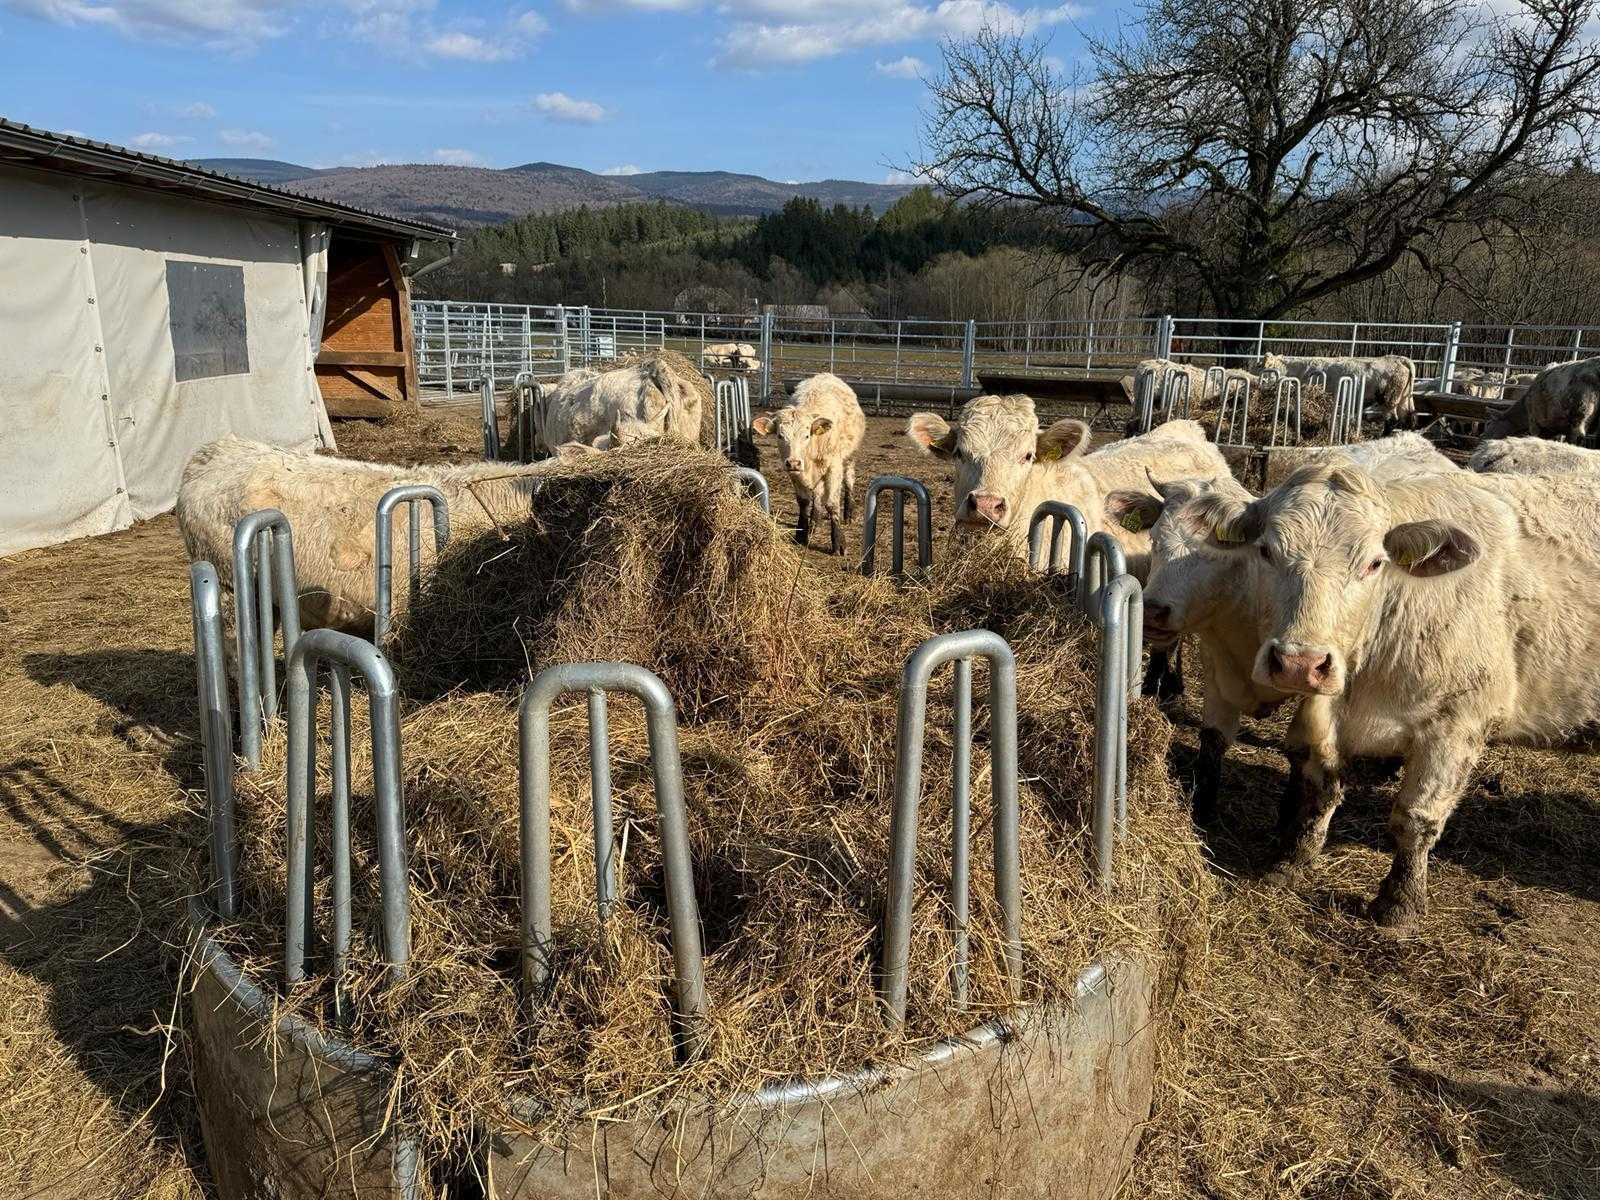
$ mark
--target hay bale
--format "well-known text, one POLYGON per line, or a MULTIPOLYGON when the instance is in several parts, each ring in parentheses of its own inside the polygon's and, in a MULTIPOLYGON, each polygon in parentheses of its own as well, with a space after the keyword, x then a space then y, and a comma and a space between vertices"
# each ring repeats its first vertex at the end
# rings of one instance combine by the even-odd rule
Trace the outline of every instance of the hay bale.
MULTIPOLYGON (((535 1103, 534 1131, 553 1133, 587 1114, 643 1115, 698 1096, 727 1097, 779 1079, 814 1076, 895 1059, 1024 1003, 1068 1003, 1078 970, 1104 952, 1132 954, 1171 974, 1202 927, 1210 883, 1165 764, 1170 728, 1148 701, 1131 711, 1132 832, 1121 851, 1119 888, 1103 897, 1088 880, 1096 639, 1054 583, 990 561, 955 560, 926 585, 906 589, 810 566, 756 507, 738 497, 714 454, 621 450, 556 472, 528 526, 454 546, 400 632, 408 679, 435 697, 408 712, 403 727, 414 941, 412 978, 391 989, 378 971, 374 846, 356 839, 357 959, 351 1037, 402 1064, 401 1114, 435 1155, 450 1155, 483 1119, 520 1125, 517 1098, 535 1103), (519 684, 545 664, 597 657, 634 659, 660 674, 676 697, 711 1012, 702 1055, 684 1066, 674 1061, 670 950, 642 711, 629 699, 611 703, 614 804, 624 846, 620 908, 603 931, 595 926, 585 718, 580 697, 553 715, 552 827, 557 968, 551 992, 524 1011, 516 992, 518 909, 516 706, 519 684), (930 634, 981 624, 1002 633, 1017 652, 1026 974, 1016 995, 1003 976, 992 888, 985 668, 976 670, 970 1009, 952 1006, 948 972, 953 947, 943 900, 948 881, 949 669, 931 688, 907 1029, 887 1027, 874 990, 878 923, 884 902, 898 676, 907 654, 930 634)), ((281 979, 283 745, 270 740, 263 771, 242 781, 239 806, 246 913, 224 936, 262 979, 281 979)), ((327 982, 313 981, 283 1000, 314 1019, 327 1008, 327 982)), ((354 829, 371 830, 370 798, 355 797, 354 829)), ((366 779, 365 753, 357 749, 354 778, 366 779)))

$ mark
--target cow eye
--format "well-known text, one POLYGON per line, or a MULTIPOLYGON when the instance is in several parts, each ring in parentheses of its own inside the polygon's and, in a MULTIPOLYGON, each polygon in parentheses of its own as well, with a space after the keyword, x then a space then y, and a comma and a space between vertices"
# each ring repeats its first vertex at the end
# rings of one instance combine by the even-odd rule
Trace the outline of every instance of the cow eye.
POLYGON ((1266 561, 1270 563, 1272 560, 1271 551, 1264 545, 1260 545, 1258 548, 1260 556, 1266 561))
POLYGON ((1367 565, 1363 575, 1369 577, 1377 573, 1384 566, 1385 559, 1381 557, 1372 559, 1367 565))
POLYGON ((1034 451, 1030 451, 1024 454, 1022 461, 1025 463, 1030 463, 1034 461, 1035 455, 1034 451))

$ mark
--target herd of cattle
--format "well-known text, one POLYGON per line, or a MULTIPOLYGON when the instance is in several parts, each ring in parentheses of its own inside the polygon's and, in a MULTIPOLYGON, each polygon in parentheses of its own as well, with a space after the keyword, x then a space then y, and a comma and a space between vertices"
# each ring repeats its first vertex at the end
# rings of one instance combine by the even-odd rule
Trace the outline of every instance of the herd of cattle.
MULTIPOLYGON (((1069 502, 1124 547, 1129 570, 1144 584, 1146 646, 1159 654, 1196 642, 1206 663, 1195 809, 1203 823, 1214 815, 1222 761, 1243 720, 1296 704, 1283 746, 1292 766, 1280 818, 1284 854, 1275 876, 1293 880, 1319 855, 1340 796, 1340 765, 1356 756, 1402 757, 1406 769, 1390 820, 1397 852, 1371 913, 1382 924, 1409 925, 1426 913, 1428 855, 1489 741, 1559 742, 1600 717, 1600 674, 1587 669, 1600 651, 1600 451, 1534 438, 1486 439, 1463 470, 1413 431, 1351 445, 1275 451, 1292 463, 1284 480, 1259 498, 1234 479, 1226 459, 1196 421, 1176 419, 1091 452, 1089 426, 1069 418, 1041 428, 1031 398, 987 395, 969 401, 953 424, 930 411, 912 415, 907 435, 919 449, 951 464, 954 476, 952 536, 996 537, 1025 559, 1030 516, 1046 500, 1069 502)), ((281 509, 294 527, 303 623, 370 632, 375 599, 372 524, 379 497, 398 483, 431 482, 445 494, 456 537, 525 517, 549 462, 426 468, 387 466, 293 453, 231 437, 198 450, 186 468, 176 510, 189 555, 216 564, 226 586, 234 521, 261 507, 281 509)), ((559 456, 592 452, 643 436, 700 440, 702 393, 657 361, 610 370, 572 372, 551 394, 540 436, 559 456)), ((831 551, 842 555, 866 421, 852 389, 824 373, 799 384, 789 405, 753 423, 756 434, 774 439, 799 503, 802 542, 818 505, 831 524, 831 551)))

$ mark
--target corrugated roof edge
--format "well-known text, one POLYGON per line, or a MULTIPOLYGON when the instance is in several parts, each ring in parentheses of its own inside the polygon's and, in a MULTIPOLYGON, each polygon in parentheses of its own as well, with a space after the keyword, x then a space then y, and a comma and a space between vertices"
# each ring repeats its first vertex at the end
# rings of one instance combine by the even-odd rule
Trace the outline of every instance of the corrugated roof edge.
MULTIPOLYGON (((333 225, 407 238, 455 240, 457 231, 446 227, 371 211, 248 180, 176 160, 78 136, 52 132, 0 117, 0 150, 19 151, 40 160, 35 166, 99 168, 112 174, 229 203, 323 220, 333 225)), ((26 158, 18 165, 30 165, 26 158)))

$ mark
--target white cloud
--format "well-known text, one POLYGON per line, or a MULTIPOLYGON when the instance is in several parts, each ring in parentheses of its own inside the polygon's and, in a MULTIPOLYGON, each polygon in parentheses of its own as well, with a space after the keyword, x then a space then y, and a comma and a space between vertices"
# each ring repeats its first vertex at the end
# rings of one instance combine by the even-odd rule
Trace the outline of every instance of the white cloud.
POLYGON ((878 74, 901 79, 920 79, 927 70, 926 64, 916 56, 907 55, 888 62, 880 60, 875 62, 874 69, 878 74))
POLYGON ((470 150, 458 148, 442 148, 434 150, 432 155, 433 161, 447 165, 464 166, 483 166, 485 161, 481 156, 470 150))
POLYGON ((170 149, 186 143, 192 142, 194 138, 184 135, 173 135, 157 132, 146 132, 130 137, 128 144, 141 149, 151 150, 170 149))
POLYGON ((574 98, 558 91, 538 94, 533 101, 534 107, 552 120, 572 123, 591 124, 601 122, 606 117, 606 110, 599 104, 593 101, 574 98))
POLYGON ((289 31, 286 9, 294 7, 279 0, 0 0, 1 7, 65 25, 105 29, 130 37, 167 43, 198 44, 221 50, 244 50, 289 31))
POLYGON ((275 144, 275 139, 264 133, 257 131, 234 129, 224 129, 218 135, 219 141, 230 147, 260 151, 270 150, 275 144))
POLYGON ((434 19, 436 0, 341 0, 352 18, 344 25, 330 25, 330 32, 341 34, 349 32, 401 59, 433 58, 461 62, 493 63, 520 58, 530 49, 532 42, 549 28, 541 14, 531 10, 514 10, 500 26, 473 17, 443 25, 434 19))
POLYGON ((917 185, 926 184, 932 182, 925 177, 915 173, 899 170, 890 170, 883 181, 887 185, 917 185))
POLYGON ((632 164, 625 164, 606 168, 598 173, 604 176, 629 176, 643 173, 639 166, 632 164))
POLYGON ((211 105, 203 102, 195 102, 179 109, 177 114, 188 119, 203 120, 215 119, 218 115, 218 111, 211 105))
POLYGON ((701 7, 701 0, 563 0, 564 5, 569 11, 583 13, 623 9, 656 12, 676 12, 691 11, 701 7))
POLYGON ((798 64, 872 46, 949 37, 970 37, 984 27, 1020 33, 1032 32, 1083 16, 1087 9, 1070 2, 1051 7, 1016 8, 1002 0, 942 0, 929 6, 905 0, 729 0, 722 10, 742 18, 718 39, 717 64, 753 68, 798 64))

